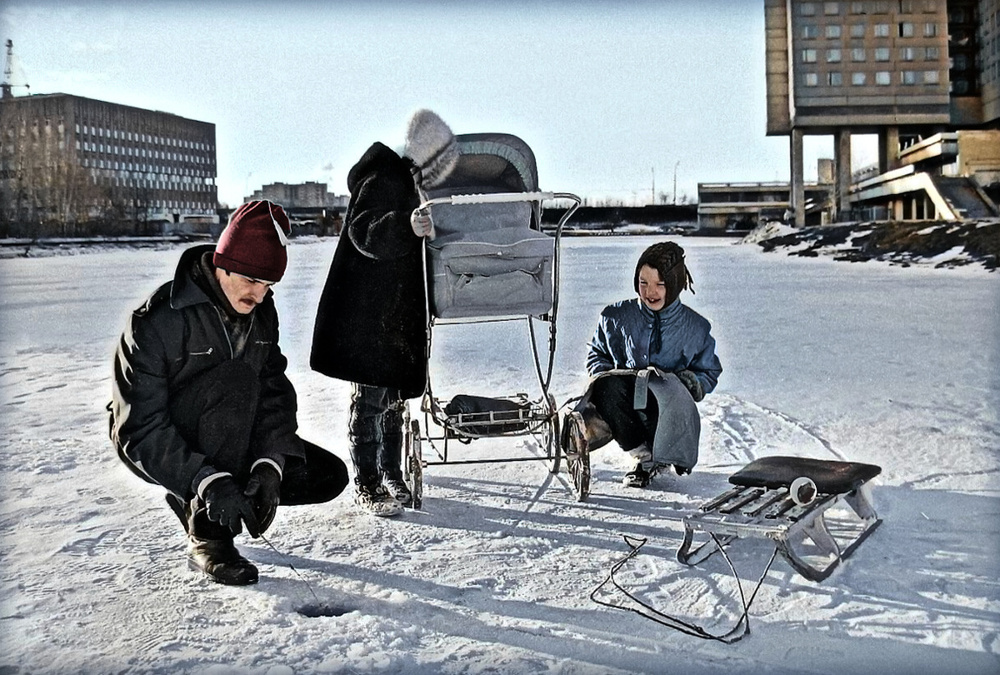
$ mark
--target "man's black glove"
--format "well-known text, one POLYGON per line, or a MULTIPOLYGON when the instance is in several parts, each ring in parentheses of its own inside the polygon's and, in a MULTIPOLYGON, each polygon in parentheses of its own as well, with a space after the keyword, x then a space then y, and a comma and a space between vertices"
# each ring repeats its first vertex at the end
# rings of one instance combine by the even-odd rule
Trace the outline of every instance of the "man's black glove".
POLYGON ((704 397, 704 390, 701 382, 695 374, 695 373, 689 370, 683 370, 676 373, 682 384, 687 388, 695 402, 700 402, 704 397))
POLYGON ((211 482, 204 491, 203 496, 209 520, 217 523, 228 529, 235 535, 242 531, 241 521, 246 522, 249 530, 257 529, 257 520, 252 505, 231 476, 225 476, 211 482))
POLYGON ((251 527, 251 522, 247 522, 248 531, 253 538, 257 538, 267 530, 275 517, 277 507, 279 504, 281 476, 274 466, 265 462, 260 462, 252 471, 244 494, 251 504, 255 512, 256 518, 255 527, 251 527))

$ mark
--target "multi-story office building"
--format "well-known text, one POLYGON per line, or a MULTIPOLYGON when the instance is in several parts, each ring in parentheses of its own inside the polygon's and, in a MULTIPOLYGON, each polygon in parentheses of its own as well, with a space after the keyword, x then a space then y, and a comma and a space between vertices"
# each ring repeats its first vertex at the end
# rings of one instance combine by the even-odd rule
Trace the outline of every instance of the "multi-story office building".
MULTIPOLYGON (((850 135, 877 134, 879 139, 879 175, 902 171, 896 177, 917 171, 915 155, 905 150, 943 133, 977 130, 977 143, 1000 144, 1000 37, 1000 0, 857 0, 841 1, 765 0, 767 79, 767 134, 790 136, 791 201, 796 223, 804 224, 803 141, 804 135, 833 135, 835 167, 833 213, 836 220, 877 202, 891 213, 917 212, 918 208, 900 208, 916 199, 926 217, 948 217, 947 210, 937 209, 927 194, 914 193, 916 183, 894 184, 891 178, 864 192, 852 188, 850 135)), ((970 165, 953 156, 934 165, 935 175, 947 175, 970 165)), ((982 176, 991 181, 995 173, 986 165, 982 176)), ((947 196, 937 203, 946 207, 947 196)))
POLYGON ((73 232, 74 223, 90 222, 177 223, 189 218, 217 219, 216 154, 215 125, 174 115, 65 94, 48 94, 0 98, 0 218, 18 228, 42 227, 47 223, 61 223, 64 231, 73 232))

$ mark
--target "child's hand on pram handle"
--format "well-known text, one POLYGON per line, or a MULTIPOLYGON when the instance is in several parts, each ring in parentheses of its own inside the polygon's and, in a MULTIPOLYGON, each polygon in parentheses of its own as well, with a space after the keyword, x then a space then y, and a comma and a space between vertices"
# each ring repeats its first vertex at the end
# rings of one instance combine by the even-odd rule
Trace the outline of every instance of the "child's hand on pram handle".
POLYGON ((412 213, 410 219, 412 229, 415 235, 419 237, 426 237, 430 239, 434 239, 434 229, 432 220, 429 211, 417 208, 412 213))

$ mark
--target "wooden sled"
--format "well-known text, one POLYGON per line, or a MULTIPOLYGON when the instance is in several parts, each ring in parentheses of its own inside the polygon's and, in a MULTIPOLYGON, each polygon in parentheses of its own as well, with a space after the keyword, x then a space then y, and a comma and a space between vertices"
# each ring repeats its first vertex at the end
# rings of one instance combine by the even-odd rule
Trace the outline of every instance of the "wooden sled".
POLYGON ((684 538, 677 552, 677 561, 687 565, 697 565, 738 538, 764 538, 772 541, 776 549, 796 571, 809 580, 818 582, 827 578, 881 522, 872 506, 870 480, 881 472, 881 467, 869 464, 780 456, 773 456, 755 460, 729 477, 729 482, 735 486, 700 507, 699 511, 684 518, 684 538), (816 494, 809 503, 799 504, 790 496, 789 487, 798 477, 808 477, 815 484, 816 494), (709 534, 711 538, 692 549, 695 531, 709 534), (833 534, 826 517, 836 507, 838 516, 833 534), (845 513, 853 517, 846 519, 841 516, 845 513))

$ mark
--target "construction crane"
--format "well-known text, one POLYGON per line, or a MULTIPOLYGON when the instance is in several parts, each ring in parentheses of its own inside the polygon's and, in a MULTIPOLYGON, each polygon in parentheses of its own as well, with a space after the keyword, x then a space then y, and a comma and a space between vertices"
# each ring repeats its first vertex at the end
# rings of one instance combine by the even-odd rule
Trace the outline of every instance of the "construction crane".
POLYGON ((16 86, 23 86, 26 90, 30 90, 28 83, 15 85, 13 81, 14 62, 13 45, 12 40, 8 39, 6 42, 6 57, 3 81, 0 85, 0 90, 2 90, 2 98, 5 99, 13 97, 12 89, 16 86))

